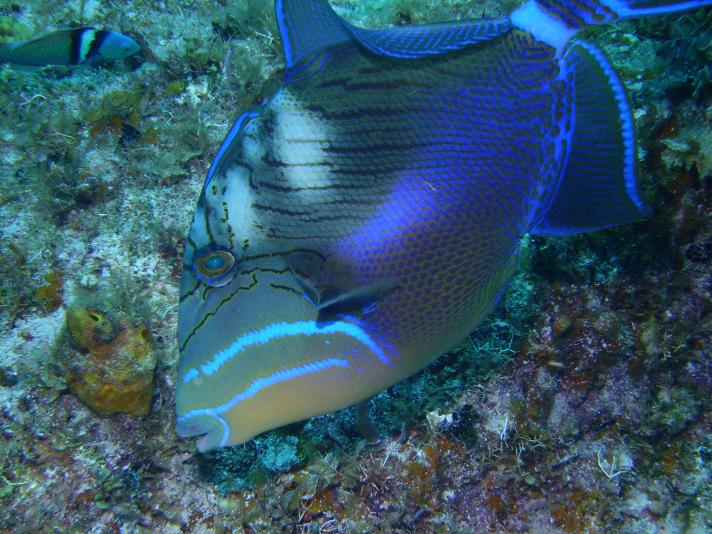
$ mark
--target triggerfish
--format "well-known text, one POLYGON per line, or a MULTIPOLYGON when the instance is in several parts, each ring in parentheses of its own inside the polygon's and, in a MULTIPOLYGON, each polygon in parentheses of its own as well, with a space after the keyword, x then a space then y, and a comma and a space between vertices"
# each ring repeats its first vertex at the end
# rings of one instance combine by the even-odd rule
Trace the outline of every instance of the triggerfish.
POLYGON ((61 65, 65 66, 96 63, 106 60, 115 60, 122 59, 137 53, 140 49, 140 45, 128 36, 113 31, 96 29, 89 27, 59 30, 33 40, 13 43, 0 43, 0 63, 8 63, 30 67, 39 67, 51 65, 61 65))
POLYGON ((276 13, 286 60, 286 82, 271 99, 241 115, 228 134, 208 172, 194 215, 185 252, 179 303, 179 366, 177 382, 177 432, 184 437, 202 435, 197 448, 202 451, 244 442, 265 430, 353 405, 411 375, 464 339, 493 307, 515 268, 521 239, 526 233, 564 234, 601 229, 639 219, 648 213, 637 184, 634 123, 623 85, 600 49, 575 37, 584 26, 708 5, 712 0, 527 0, 507 18, 372 30, 355 27, 336 15, 326 0, 276 0, 276 13))

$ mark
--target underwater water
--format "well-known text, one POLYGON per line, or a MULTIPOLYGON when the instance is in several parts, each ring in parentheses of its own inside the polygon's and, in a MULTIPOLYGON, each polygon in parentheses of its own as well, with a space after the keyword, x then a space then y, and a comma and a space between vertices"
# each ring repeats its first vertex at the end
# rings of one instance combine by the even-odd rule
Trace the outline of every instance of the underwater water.
MULTIPOLYGON (((206 172, 239 113, 272 95, 285 78, 284 56, 272 0, 125 2, 31 0, 0 3, 0 42, 24 41, 57 29, 93 27, 117 31, 140 44, 142 51, 96 64, 51 66, 30 70, 0 63, 0 408, 0 532, 553 532, 699 533, 712 531, 712 313, 712 8, 625 21, 585 30, 581 37, 604 52, 625 85, 635 122, 641 195, 652 208, 651 216, 616 228, 562 237, 525 235, 517 271, 493 312, 458 346, 419 372, 356 406, 271 430, 243 444, 200 454, 194 440, 176 436, 179 289, 185 242, 206 172)), ((336 12, 358 26, 374 28, 507 15, 517 2, 446 0, 333 0, 336 12)))

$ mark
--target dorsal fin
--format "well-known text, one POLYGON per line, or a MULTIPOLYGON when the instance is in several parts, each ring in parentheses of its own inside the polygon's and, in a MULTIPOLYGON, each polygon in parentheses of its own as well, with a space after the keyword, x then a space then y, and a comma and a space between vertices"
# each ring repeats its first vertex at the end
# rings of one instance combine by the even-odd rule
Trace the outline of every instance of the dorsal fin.
POLYGON ((512 27, 508 19, 497 19, 481 21, 459 21, 429 25, 397 27, 379 30, 372 30, 359 28, 349 25, 349 29, 356 40, 360 45, 373 53, 400 58, 418 58, 446 53, 455 50, 459 50, 475 43, 491 40, 510 31, 512 27))
POLYGON ((283 44, 286 66, 288 70, 308 56, 321 49, 336 45, 351 39, 351 35, 344 25, 341 18, 335 13, 329 4, 328 0, 276 0, 275 10, 283 44))
POLYGON ((508 19, 502 19, 479 21, 460 21, 430 25, 399 27, 377 30, 364 29, 353 26, 339 17, 330 6, 328 0, 276 0, 276 12, 283 42, 286 64, 288 70, 314 52, 353 39, 363 48, 374 54, 398 58, 420 58, 462 49, 475 43, 490 40, 510 31, 512 26, 508 19))

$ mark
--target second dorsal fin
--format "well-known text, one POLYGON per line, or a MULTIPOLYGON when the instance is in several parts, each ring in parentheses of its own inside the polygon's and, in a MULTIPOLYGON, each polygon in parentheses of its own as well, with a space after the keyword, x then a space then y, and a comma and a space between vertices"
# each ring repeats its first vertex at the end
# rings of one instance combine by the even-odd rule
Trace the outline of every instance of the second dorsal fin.
POLYGON ((562 235, 600 229, 637 220, 646 215, 649 209, 641 198, 635 172, 635 146, 633 117, 621 82, 602 53, 592 45, 579 41, 569 48, 563 58, 564 75, 573 89, 573 128, 568 142, 569 150, 558 188, 548 211, 532 229, 532 233, 557 234, 562 235))
POLYGON ((359 45, 375 54, 399 58, 418 58, 436 55, 464 48, 478 42, 488 41, 510 31, 512 26, 508 19, 498 19, 479 21, 460 21, 430 25, 397 27, 379 30, 372 30, 359 28, 349 25, 349 29, 359 45))
POLYGON ((430 25, 399 27, 377 30, 364 29, 353 26, 337 15, 330 6, 328 0, 276 0, 276 15, 282 37, 286 65, 288 70, 315 52, 345 42, 353 40, 362 48, 374 54, 397 58, 418 58, 436 55, 464 48, 478 42, 487 41, 511 31, 511 23, 506 19, 478 21, 461 21, 430 25))

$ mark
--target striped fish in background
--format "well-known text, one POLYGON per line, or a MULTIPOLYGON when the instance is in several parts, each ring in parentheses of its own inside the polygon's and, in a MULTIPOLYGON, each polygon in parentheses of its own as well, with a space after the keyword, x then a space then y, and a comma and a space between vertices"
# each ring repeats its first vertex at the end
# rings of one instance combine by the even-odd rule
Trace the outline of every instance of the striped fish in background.
POLYGON ((132 55, 140 51, 140 45, 132 39, 120 33, 108 30, 100 30, 88 27, 73 29, 59 30, 33 40, 13 43, 0 43, 0 63, 9 63, 22 66, 39 67, 50 65, 60 65, 65 66, 96 63, 106 60, 118 60, 132 55))
POLYGON ((285 84, 270 101, 243 114, 232 128, 213 162, 197 205, 186 248, 179 309, 180 358, 177 391, 177 431, 183 437, 200 435, 200 451, 241 443, 266 430, 352 405, 411 375, 462 340, 492 308, 515 267, 520 238, 527 232, 561 234, 600 229, 638 219, 647 212, 636 184, 633 119, 621 83, 600 50, 573 37, 584 25, 610 22, 619 18, 670 12, 708 4, 711 0, 682 2, 647 0, 528 0, 505 19, 374 30, 356 28, 337 16, 325 0, 277 0, 276 9, 288 67, 285 84))

